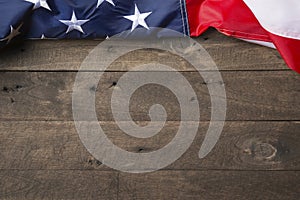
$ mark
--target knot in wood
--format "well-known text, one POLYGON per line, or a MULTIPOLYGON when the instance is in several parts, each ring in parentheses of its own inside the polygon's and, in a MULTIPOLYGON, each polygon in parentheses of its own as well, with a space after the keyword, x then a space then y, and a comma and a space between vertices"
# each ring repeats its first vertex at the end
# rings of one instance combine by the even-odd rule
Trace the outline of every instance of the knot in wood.
POLYGON ((277 152, 277 149, 272 145, 268 143, 255 143, 257 144, 253 144, 251 148, 251 154, 258 160, 266 159, 268 160, 272 159, 276 156, 277 152))

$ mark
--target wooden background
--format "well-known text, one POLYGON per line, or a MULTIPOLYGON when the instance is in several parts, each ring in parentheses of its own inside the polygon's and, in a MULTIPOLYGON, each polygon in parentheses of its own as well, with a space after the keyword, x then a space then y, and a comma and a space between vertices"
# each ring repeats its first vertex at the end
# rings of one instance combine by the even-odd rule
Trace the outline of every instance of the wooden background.
POLYGON ((227 120, 221 138, 211 153, 201 161, 198 157, 198 152, 208 127, 210 116, 210 101, 207 89, 207 85, 187 62, 166 52, 154 50, 143 50, 130 53, 117 60, 105 74, 97 89, 97 104, 98 118, 109 138, 117 145, 129 151, 140 153, 153 151, 166 145, 174 136, 179 125, 180 109, 175 97, 170 91, 156 85, 148 85, 139 90, 132 96, 130 110, 133 119, 142 125, 149 121, 148 112, 151 105, 158 103, 163 104, 168 113, 168 120, 165 127, 158 135, 146 140, 132 138, 122 133, 114 122, 110 108, 110 96, 119 77, 133 67, 151 60, 157 61, 176 68, 190 81, 200 100, 201 119, 199 131, 191 147, 181 158, 166 168, 156 172, 143 174, 134 174, 118 172, 107 167, 92 157, 81 143, 72 120, 72 89, 77 71, 86 55, 102 41, 81 40, 73 41, 28 41, 23 44, 6 49, 0 53, 0 199, 203 199, 207 200, 224 199, 300 199, 300 77, 296 72, 289 70, 276 50, 254 45, 221 35, 214 30, 210 30, 196 40, 210 53, 220 70, 225 84, 228 100, 227 120))

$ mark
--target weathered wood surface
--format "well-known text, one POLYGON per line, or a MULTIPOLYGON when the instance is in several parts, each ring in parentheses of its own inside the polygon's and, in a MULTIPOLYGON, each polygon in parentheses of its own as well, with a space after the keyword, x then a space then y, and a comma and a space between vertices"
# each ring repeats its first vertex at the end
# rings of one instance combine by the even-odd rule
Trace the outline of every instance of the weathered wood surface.
MULTIPOLYGON (((192 145, 184 155, 174 163, 165 168, 171 170, 200 170, 211 169, 234 170, 300 170, 300 142, 299 137, 300 123, 296 122, 226 122, 223 132, 219 141, 211 153, 203 159, 198 159, 198 153, 208 127, 208 122, 199 123, 199 130, 195 139, 192 145)), ((81 142, 75 128, 74 122, 0 122, 0 129, 0 170, 14 169, 19 170, 61 170, 65 169, 80 170, 90 169, 103 170, 111 170, 100 162, 96 161, 87 151, 81 142)), ((153 137, 148 139, 138 139, 127 135, 120 130, 114 122, 100 122, 101 126, 106 134, 114 144, 128 151, 139 153, 151 152, 159 149, 168 144, 174 138, 179 126, 179 122, 167 122, 165 126, 160 133, 153 137)), ((146 124, 146 122, 140 122, 141 125, 146 124)))
POLYGON ((147 174, 117 174, 113 172, 87 171, 75 170, 50 171, 44 170, 29 171, 1 170, 0 175, 1 179, 0 184, 0 199, 106 199, 196 199, 214 200, 217 199, 235 199, 240 200, 249 199, 258 199, 271 200, 275 199, 286 200, 296 200, 299 196, 299 180, 300 176, 299 171, 285 171, 281 172, 273 171, 266 172, 256 171, 163 171, 147 174))
POLYGON ((269 200, 273 199, 288 200, 294 200, 299 199, 300 186, 299 181, 300 175, 299 171, 290 171, 280 172, 272 171, 268 172, 254 171, 179 171, 164 171, 151 174, 138 175, 132 174, 131 175, 125 174, 120 174, 120 199, 192 199, 196 200, 200 199, 207 200, 225 199, 248 200, 269 200))
POLYGON ((74 170, 28 170, 24 171, 20 170, 0 170, 0 199, 113 199, 117 199, 118 191, 118 174, 115 172, 105 172, 74 170))
POLYGON ((115 144, 131 152, 142 153, 157 150, 171 141, 179 126, 180 108, 174 95, 169 91, 156 85, 149 85, 140 89, 132 96, 130 108, 132 118, 140 125, 146 125, 150 119, 148 115, 149 108, 154 104, 162 104, 169 115, 165 126, 160 133, 150 139, 136 139, 124 134, 117 126, 111 113, 110 106, 111 94, 118 80, 124 73, 138 65, 154 61, 173 67, 182 73, 192 85, 200 102, 201 121, 188 123, 199 123, 199 130, 193 143, 184 155, 172 164, 157 172, 144 174, 133 174, 118 172, 106 166, 92 157, 81 143, 75 128, 72 115, 72 91, 76 73, 84 59, 92 49, 102 41, 81 40, 71 41, 26 41, 22 45, 4 49, 0 53, 0 199, 203 199, 207 200, 222 199, 299 199, 300 193, 300 134, 300 109, 299 105, 300 93, 300 76, 287 68, 277 51, 226 37, 211 29, 208 32, 196 39, 209 53, 221 71, 227 94, 227 116, 225 126, 219 141, 209 155, 203 159, 198 159, 198 152, 207 130, 210 118, 210 100, 207 88, 207 84, 223 84, 221 83, 205 83, 192 66, 182 59, 162 51, 147 49, 126 54, 114 62, 105 73, 99 85, 90 89, 96 92, 96 105, 99 122, 107 135, 115 144))
MULTIPOLYGON (((296 100, 300 99, 300 76, 294 72, 289 71, 255 72, 250 72, 223 72, 222 74, 225 85, 227 98, 227 116, 226 120, 232 121, 251 120, 300 120, 300 103, 296 100)), ((2 72, 0 75, 0 120, 73 120, 72 111, 72 92, 76 74, 75 72, 2 72)), ((130 109, 133 120, 144 121, 150 120, 148 114, 150 107, 154 104, 160 104, 164 106, 168 114, 168 121, 175 121, 180 120, 180 108, 177 100, 173 93, 162 86, 154 85, 147 85, 137 90, 131 98, 130 109)), ((96 95, 96 107, 99 121, 114 121, 111 111, 111 93, 115 89, 114 85, 123 73, 121 72, 110 72, 104 74, 98 86, 91 87, 91 91, 97 88, 96 95)), ((197 95, 199 101, 201 116, 201 120, 210 120, 210 97, 207 88, 207 84, 223 84, 221 83, 204 83, 200 75, 196 72, 182 72, 194 89, 197 95)), ((159 73, 167 73, 172 77, 172 72, 156 72, 159 73)))
POLYGON ((27 171, 1 170, 0 175, 1 179, 0 184, 0 198, 3 199, 198 199, 208 200, 221 199, 259 199, 270 200, 276 199, 285 200, 298 199, 299 195, 299 180, 300 176, 299 171, 286 171, 282 172, 272 171, 268 172, 252 171, 163 171, 147 174, 123 174, 117 175, 113 172, 85 171, 72 170, 54 171, 39 170, 35 171, 27 171))
MULTIPOLYGON (((62 41, 51 40, 49 41, 28 41, 20 46, 6 50, 0 54, 0 71, 15 71, 19 70, 28 71, 62 71, 79 70, 81 63, 91 50, 101 43, 101 41, 91 40, 84 40, 62 41)), ((206 34, 194 39, 204 47, 221 70, 288 70, 286 65, 276 50, 271 49, 248 43, 235 39, 227 37, 210 29, 206 34)), ((116 61, 109 67, 108 71, 126 71, 132 69, 134 65, 143 64, 149 61, 156 61, 163 64, 170 65, 180 71, 196 71, 193 67, 183 60, 167 52, 149 49, 145 49, 126 54, 116 61)), ((121 45, 119 48, 127 48, 121 45)), ((118 51, 118 47, 113 50, 118 51)))

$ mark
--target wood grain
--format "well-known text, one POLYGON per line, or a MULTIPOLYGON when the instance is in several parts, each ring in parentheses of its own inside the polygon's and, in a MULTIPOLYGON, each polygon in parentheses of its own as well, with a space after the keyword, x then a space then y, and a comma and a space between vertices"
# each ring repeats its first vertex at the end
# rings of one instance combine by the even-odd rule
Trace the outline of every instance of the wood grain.
POLYGON ((268 172, 254 171, 218 171, 214 170, 210 171, 163 171, 147 174, 127 174, 121 173, 119 176, 119 182, 115 172, 83 171, 55 171, 26 171, 2 170, 0 173, 1 181, 0 198, 3 199, 99 199, 203 199, 207 200, 222 199, 271 199, 296 200, 299 195, 299 184, 298 180, 300 175, 298 171, 285 171, 281 172, 273 171, 268 172))
MULTIPOLYGON (((103 41, 91 40, 50 40, 48 41, 27 41, 21 45, 12 47, 1 52, 0 57, 0 71, 20 70, 25 71, 61 71, 79 70, 81 64, 90 51, 103 41)), ((214 30, 210 30, 198 38, 194 38, 197 42, 201 44, 211 56, 216 63, 220 70, 288 70, 288 68, 276 50, 248 43, 222 35, 214 30)), ((157 62, 171 66, 180 71, 195 71, 195 69, 181 58, 173 55, 167 52, 150 49, 144 49, 126 54, 116 61, 110 66, 108 71, 125 71, 132 70, 133 64, 138 65, 151 61, 157 62)), ((128 48, 127 46, 120 46, 108 51, 117 52, 121 49, 128 48)), ((105 56, 103 59, 107 59, 105 56)), ((204 60, 200 62, 206 62, 204 60)))
POLYGON ((139 175, 141 174, 120 174, 120 199, 184 199, 207 200, 224 199, 247 200, 251 200, 255 199, 260 200, 295 200, 299 198, 300 190, 300 185, 299 181, 300 175, 299 171, 290 171, 280 172, 272 171, 269 172, 253 171, 173 171, 164 171, 155 173, 139 175))
MULTIPOLYGON (((227 116, 226 120, 234 121, 251 120, 300 120, 300 105, 297 100, 300 99, 300 76, 295 73, 290 71, 280 72, 223 72, 222 74, 227 96, 227 116)), ((73 120, 72 113, 72 93, 76 72, 2 72, 0 75, 0 120, 73 120)), ((146 85, 137 90, 131 98, 130 105, 130 110, 132 118, 137 121, 146 121, 150 120, 148 113, 151 106, 155 104, 160 104, 164 106, 167 112, 169 121, 176 121, 180 120, 180 108, 177 100, 174 94, 169 90, 161 86, 155 85, 146 85)), ((111 110, 111 94, 114 89, 119 89, 114 86, 119 79, 124 74, 121 72, 110 72, 104 73, 98 85, 91 86, 91 92, 96 91, 96 107, 99 121, 114 121, 111 110)), ((201 120, 205 121, 210 120, 210 97, 207 88, 207 84, 224 84, 211 82, 205 83, 199 74, 195 72, 182 72, 193 88, 199 101, 201 116, 201 120)), ((166 76, 172 76, 172 72, 156 72, 159 73, 166 73, 166 76)))
POLYGON ((118 174, 115 172, 81 171, 77 170, 62 170, 58 171, 36 170, 32 171, 28 170, 24 171, 10 170, 0 170, 0 199, 117 199, 118 187, 118 174))
MULTIPOLYGON (((155 104, 162 104, 168 113, 167 121, 163 129, 154 137, 146 139, 138 139, 129 136, 119 129, 112 115, 110 105, 112 91, 123 89, 116 86, 119 79, 125 72, 132 70, 137 66, 151 62, 164 64, 174 68, 183 74, 195 90, 200 104, 201 117, 200 122, 188 122, 199 126, 198 132, 190 148, 174 163, 157 172, 142 174, 133 174, 118 172, 106 166, 92 156, 82 144, 76 131, 72 114, 72 92, 77 71, 85 58, 102 40, 63 40, 27 41, 20 45, 10 47, 0 50, 0 199, 160 199, 203 199, 208 200, 223 199, 262 200, 275 199, 298 200, 300 195, 300 104, 300 76, 294 72, 290 71, 276 50, 248 43, 222 35, 213 29, 194 39, 205 48, 220 69, 224 82, 204 82, 202 78, 187 61, 171 53, 159 50, 145 49, 131 52, 122 56, 110 65, 98 85, 91 86, 90 91, 96 93, 96 107, 98 119, 101 126, 108 137, 114 144, 128 151, 139 154, 158 150, 170 142, 178 130, 180 117, 180 108, 175 96, 168 89, 155 85, 147 85, 137 90, 131 98, 130 113, 134 121, 142 126, 147 125, 150 119, 148 113, 151 106, 155 104), (225 84, 227 96, 227 117, 221 137, 212 151, 203 159, 198 159, 198 153, 209 125, 211 105, 207 87, 211 84, 225 84)), ((106 50, 116 52, 128 48, 128 45, 106 50)), ((165 73, 171 77, 171 72, 161 72, 157 69, 157 73, 165 73)), ((207 62, 206 57, 200 62, 207 62)))
MULTIPOLYGON (((171 170, 209 170, 213 169, 228 170, 300 170, 300 142, 299 137, 300 123, 296 122, 226 122, 222 135, 215 147, 209 155, 203 159, 198 159, 198 153, 209 125, 206 121, 199 124, 199 130, 193 143, 184 155, 171 165, 165 168, 171 170)), ((0 129, 0 170, 10 169, 21 170, 61 170, 65 169, 80 170, 112 170, 96 160, 89 154, 81 142, 72 122, 0 122, 0 129)), ((100 124, 105 133, 111 140, 116 145, 128 151, 136 153, 143 153, 155 151, 167 145, 173 138, 178 130, 179 122, 167 122, 164 128, 154 137, 147 139, 138 139, 129 136, 119 129, 117 125, 113 122, 101 122, 100 124)), ((140 125, 146 125, 148 122, 139 122, 140 125)))

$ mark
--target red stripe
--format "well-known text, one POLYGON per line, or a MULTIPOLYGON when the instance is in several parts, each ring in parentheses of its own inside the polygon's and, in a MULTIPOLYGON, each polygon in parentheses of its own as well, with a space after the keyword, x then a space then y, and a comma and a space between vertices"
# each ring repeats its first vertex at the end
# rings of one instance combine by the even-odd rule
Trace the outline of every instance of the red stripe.
MULTIPOLYGON (((209 25, 205 27, 200 23, 202 15, 199 14, 202 12, 200 12, 202 5, 205 0, 186 0, 186 4, 188 17, 190 30, 190 35, 193 36, 197 36, 204 32, 208 27, 209 25)), ((212 18, 213 20, 213 17, 212 18)))
POLYGON ((273 41, 273 42, 279 51, 281 55, 289 67, 299 73, 300 73, 300 40, 292 39, 287 38, 279 36, 272 34, 270 34, 270 36, 273 41))
POLYGON ((186 0, 188 16, 190 27, 191 36, 198 36, 202 33, 209 27, 215 27, 220 31, 227 35, 248 39, 257 40, 270 41, 268 34, 260 25, 255 17, 243 1, 231 0, 186 0))

